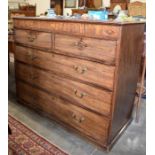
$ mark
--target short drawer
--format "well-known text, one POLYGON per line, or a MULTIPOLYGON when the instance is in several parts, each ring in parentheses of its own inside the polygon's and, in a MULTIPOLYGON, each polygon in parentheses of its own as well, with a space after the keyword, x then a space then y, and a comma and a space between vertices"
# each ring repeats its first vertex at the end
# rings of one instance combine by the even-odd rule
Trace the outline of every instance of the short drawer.
POLYGON ((96 140, 103 145, 105 143, 106 143, 108 131, 109 124, 109 120, 108 119, 93 113, 81 108, 69 103, 70 102, 61 99, 57 97, 50 95, 49 94, 45 92, 23 83, 19 81, 17 83, 17 89, 18 97, 23 100, 27 102, 30 106, 34 108, 42 111, 50 116, 50 115, 56 117, 57 119, 78 130, 84 134, 96 140), (29 99, 33 97, 33 99, 29 99))
POLYGON ((32 67, 19 63, 16 62, 16 77, 23 80, 28 82, 49 92, 56 95, 66 99, 75 104, 90 110, 93 111, 100 113, 104 115, 108 115, 109 117, 111 110, 111 106, 112 92, 102 90, 85 84, 74 81, 69 79, 63 78, 36 68, 32 67))
POLYGON ((91 59, 91 60, 103 62, 109 64, 115 64, 116 43, 116 41, 109 41, 101 39, 96 39, 81 37, 77 37, 66 35, 56 34, 55 37, 55 50, 58 52, 69 55, 72 55, 85 58, 87 59, 91 59))
POLYGON ((85 35, 89 37, 95 37, 103 39, 112 40, 118 40, 120 36, 120 27, 116 26, 109 25, 97 24, 86 24, 85 27, 85 35))
POLYGON ((39 50, 35 50, 30 48, 26 48, 21 46, 16 46, 16 50, 15 57, 16 59, 25 63, 32 64, 35 66, 45 69, 47 69, 58 73, 61 74, 67 75, 81 80, 101 86, 102 86, 111 90, 113 90, 113 84, 114 72, 115 68, 114 66, 110 66, 94 62, 75 58, 73 58, 65 56, 52 53, 44 52, 39 50))
POLYGON ((51 33, 41 32, 34 31, 28 30, 24 30, 16 29, 15 32, 15 41, 19 43, 21 43, 32 46, 37 47, 45 48, 47 49, 51 49, 52 47, 52 40, 51 33))

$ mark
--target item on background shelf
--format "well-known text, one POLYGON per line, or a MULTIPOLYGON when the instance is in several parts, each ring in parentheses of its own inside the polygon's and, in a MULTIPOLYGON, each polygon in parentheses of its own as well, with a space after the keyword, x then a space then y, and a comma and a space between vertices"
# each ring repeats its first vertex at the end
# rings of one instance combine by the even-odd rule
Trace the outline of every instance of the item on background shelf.
POLYGON ((81 14, 75 13, 73 17, 72 15, 72 18, 77 19, 81 19, 81 14))
POLYGON ((89 15, 87 14, 83 14, 81 17, 81 19, 87 20, 88 18, 89 20, 89 15))
POLYGON ((56 16, 54 9, 48 9, 47 17, 53 18, 57 17, 56 16))
POLYGON ((114 11, 112 11, 115 16, 117 16, 122 9, 120 5, 116 5, 113 10, 114 11))
POLYGON ((98 20, 108 20, 108 11, 106 10, 102 10, 100 11, 88 11, 89 19, 98 20))
POLYGON ((116 19, 114 20, 117 21, 121 21, 119 22, 126 21, 135 21, 133 18, 128 16, 126 11, 122 10, 118 12, 120 13, 118 14, 116 19))

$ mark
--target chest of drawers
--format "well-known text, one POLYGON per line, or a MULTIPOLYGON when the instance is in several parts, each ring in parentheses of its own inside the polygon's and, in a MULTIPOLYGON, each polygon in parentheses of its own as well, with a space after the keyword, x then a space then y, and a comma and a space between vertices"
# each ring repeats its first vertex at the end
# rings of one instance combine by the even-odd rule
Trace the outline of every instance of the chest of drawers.
POLYGON ((143 48, 143 39, 144 23, 124 23, 100 22, 65 20, 33 18, 20 17, 14 19, 16 49, 15 54, 15 63, 16 87, 18 101, 57 121, 67 128, 76 132, 105 149, 109 150, 117 139, 131 121, 135 94, 142 48, 143 48))

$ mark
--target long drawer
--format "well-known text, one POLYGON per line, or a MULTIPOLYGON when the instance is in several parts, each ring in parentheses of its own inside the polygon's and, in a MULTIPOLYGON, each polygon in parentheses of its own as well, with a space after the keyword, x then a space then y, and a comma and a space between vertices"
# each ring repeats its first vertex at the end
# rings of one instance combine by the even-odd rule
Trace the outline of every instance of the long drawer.
POLYGON ((17 92, 19 99, 23 100, 32 107, 36 109, 40 110, 49 115, 55 116, 55 117, 64 122, 83 133, 92 138, 99 141, 102 145, 106 142, 108 131, 109 124, 109 120, 103 117, 85 110, 76 106, 73 105, 68 102, 44 92, 29 85, 23 83, 19 81, 17 81, 17 92))
POLYGON ((109 64, 115 64, 116 45, 116 41, 109 41, 101 39, 95 39, 83 37, 77 37, 66 35, 59 34, 55 34, 55 42, 54 46, 56 51, 65 54, 67 54, 82 57, 89 59, 90 59, 103 62, 109 64))
POLYGON ((47 49, 51 49, 52 47, 52 37, 51 33, 41 32, 34 31, 28 30, 24 30, 16 29, 15 32, 15 41, 19 43, 21 43, 32 46, 37 47, 45 48, 47 49))
POLYGON ((84 60, 65 56, 56 54, 33 49, 20 46, 16 46, 16 50, 15 57, 16 59, 25 63, 31 64, 35 66, 37 66, 41 68, 50 70, 58 73, 65 74, 70 76, 87 82, 96 84, 97 85, 102 86, 111 90, 113 90, 113 85, 114 71, 115 67, 113 66, 109 66, 102 64, 84 60))
POLYGON ((106 91, 81 83, 64 78, 55 75, 36 68, 26 65, 19 63, 16 62, 16 77, 48 91, 56 95, 66 99, 73 103, 97 112, 105 115, 109 115, 111 111, 111 106, 112 92, 106 91))

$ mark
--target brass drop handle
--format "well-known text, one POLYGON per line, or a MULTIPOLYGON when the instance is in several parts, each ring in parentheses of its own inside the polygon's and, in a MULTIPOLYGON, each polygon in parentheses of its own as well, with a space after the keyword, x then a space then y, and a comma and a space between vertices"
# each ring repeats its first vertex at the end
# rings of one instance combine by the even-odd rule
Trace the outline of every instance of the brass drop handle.
POLYGON ((84 48, 89 46, 84 42, 82 38, 79 40, 79 41, 74 43, 74 45, 78 47, 78 48, 82 50, 84 48))
POLYGON ((28 51, 26 54, 27 57, 31 57, 32 55, 31 51, 28 51))
POLYGON ((74 112, 72 115, 72 117, 76 122, 81 123, 85 120, 85 118, 81 116, 82 117, 78 117, 74 112))
POLYGON ((27 37, 29 42, 35 42, 33 41, 37 38, 36 34, 29 33, 28 37, 27 37))
POLYGON ((72 115, 72 118, 76 118, 76 114, 74 112, 72 115))
POLYGON ((79 122, 80 123, 81 123, 86 119, 84 117, 80 117, 79 122))
POLYGON ((74 65, 73 67, 75 71, 76 71, 81 74, 83 74, 87 71, 87 67, 83 67, 74 65))
POLYGON ((81 93, 77 91, 79 90, 74 89, 74 94, 79 98, 83 98, 86 94, 85 93, 81 93))
POLYGON ((28 41, 31 42, 35 42, 33 41, 37 38, 33 36, 34 37, 30 36, 28 36, 28 41))
POLYGON ((80 42, 79 40, 78 46, 81 48, 87 47, 87 44, 81 40, 80 42))
POLYGON ((29 52, 25 55, 28 57, 32 60, 34 60, 38 58, 37 56, 32 56, 34 55, 30 52, 29 52))

